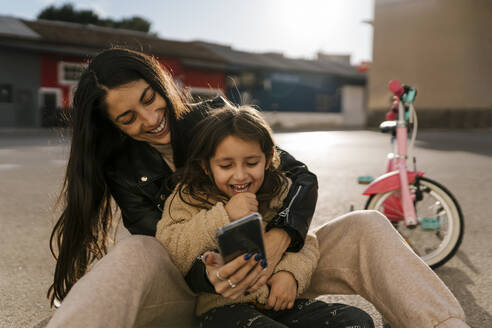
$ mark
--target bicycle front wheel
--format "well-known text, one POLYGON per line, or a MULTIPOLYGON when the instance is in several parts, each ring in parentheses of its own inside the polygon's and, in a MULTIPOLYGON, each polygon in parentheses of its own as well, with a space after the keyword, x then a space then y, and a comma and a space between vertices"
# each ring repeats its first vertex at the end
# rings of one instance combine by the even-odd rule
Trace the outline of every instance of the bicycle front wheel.
POLYGON ((403 214, 401 203, 400 191, 396 190, 380 194, 371 195, 366 204, 366 209, 375 209, 391 218, 394 226, 415 252, 419 256, 433 269, 442 265, 450 259, 457 251, 461 243, 464 230, 463 216, 459 205, 452 194, 443 186, 433 180, 423 177, 418 177, 416 181, 409 186, 414 202, 415 210, 418 220, 418 226, 413 229, 407 228, 402 220, 403 214))

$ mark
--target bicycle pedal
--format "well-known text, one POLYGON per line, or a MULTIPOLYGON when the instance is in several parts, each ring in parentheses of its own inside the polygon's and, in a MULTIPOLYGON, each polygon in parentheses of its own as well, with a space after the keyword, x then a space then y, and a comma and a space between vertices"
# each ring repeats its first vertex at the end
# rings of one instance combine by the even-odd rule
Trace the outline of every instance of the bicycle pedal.
POLYGON ((423 230, 436 230, 440 229, 439 219, 437 218, 425 217, 419 220, 420 225, 423 230))
POLYGON ((374 178, 371 176, 359 176, 358 179, 358 184, 369 184, 374 181, 374 178))

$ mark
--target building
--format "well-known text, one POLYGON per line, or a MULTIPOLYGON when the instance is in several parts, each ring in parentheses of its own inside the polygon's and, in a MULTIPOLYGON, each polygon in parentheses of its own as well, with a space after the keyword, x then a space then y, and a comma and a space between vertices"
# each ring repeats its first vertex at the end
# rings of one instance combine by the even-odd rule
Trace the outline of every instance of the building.
POLYGON ((236 103, 252 104, 271 114, 270 123, 289 127, 292 122, 305 126, 352 125, 359 126, 365 124, 364 99, 365 76, 349 64, 346 57, 322 55, 318 60, 292 59, 276 53, 253 53, 235 50, 227 46, 202 42, 182 42, 161 39, 152 34, 140 32, 63 22, 40 20, 31 21, 12 17, 0 16, 0 113, 0 127, 36 127, 60 124, 60 108, 69 107, 79 77, 88 60, 103 49, 113 46, 121 46, 146 52, 155 56, 163 66, 169 69, 177 83, 189 90, 193 96, 201 98, 223 94, 236 103), (278 113, 287 113, 291 116, 279 118, 278 113))
POLYGON ((91 57, 106 48, 113 46, 122 46, 154 54, 161 64, 169 69, 178 83, 189 88, 190 92, 196 95, 224 92, 225 62, 216 55, 189 42, 182 42, 159 39, 155 36, 140 32, 44 20, 31 21, 7 17, 0 17, 0 127, 37 127, 57 124, 59 109, 69 107, 76 84, 83 68, 91 57))
POLYGON ((279 53, 256 53, 239 51, 227 46, 217 44, 197 42, 226 61, 226 96, 236 103, 243 103, 256 105, 263 110, 265 115, 271 124, 281 127, 309 127, 313 128, 331 126, 363 126, 365 122, 365 102, 364 95, 366 79, 365 75, 350 65, 350 56, 340 56, 332 57, 320 54, 318 60, 312 60, 288 58, 279 53))
POLYGON ((492 94, 489 90, 492 85, 492 39, 489 34, 492 29, 492 1, 486 0, 463 1, 459 0, 375 0, 373 60, 368 79, 368 124, 372 126, 379 124, 390 105, 391 95, 386 87, 388 80, 397 79, 418 89, 416 104, 420 127, 454 127, 459 128, 492 127, 492 94))

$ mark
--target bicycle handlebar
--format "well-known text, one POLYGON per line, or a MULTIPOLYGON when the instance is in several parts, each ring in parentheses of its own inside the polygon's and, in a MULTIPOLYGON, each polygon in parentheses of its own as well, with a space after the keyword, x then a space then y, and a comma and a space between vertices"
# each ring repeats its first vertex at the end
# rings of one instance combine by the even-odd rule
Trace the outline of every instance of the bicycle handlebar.
POLYGON ((417 93, 416 89, 410 86, 406 85, 402 85, 399 81, 395 80, 391 80, 388 84, 388 89, 397 97, 407 104, 412 104, 415 99, 417 93))
POLYGON ((402 102, 405 109, 405 113, 404 117, 405 121, 409 121, 408 105, 412 104, 415 99, 417 93, 416 89, 410 86, 406 85, 402 85, 399 81, 395 80, 391 80, 388 84, 388 88, 394 95, 394 101, 390 109, 386 115, 386 120, 396 120, 398 116, 398 110, 400 101, 402 102))
POLYGON ((399 81, 395 80, 391 80, 388 84, 388 89, 396 96, 400 98, 405 92, 404 88, 399 81))

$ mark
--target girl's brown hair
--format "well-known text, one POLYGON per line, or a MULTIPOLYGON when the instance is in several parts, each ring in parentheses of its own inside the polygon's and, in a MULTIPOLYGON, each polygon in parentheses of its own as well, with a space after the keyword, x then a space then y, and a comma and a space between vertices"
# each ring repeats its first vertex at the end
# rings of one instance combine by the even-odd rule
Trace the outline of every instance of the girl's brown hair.
POLYGON ((244 140, 258 142, 266 158, 266 163, 271 163, 265 170, 264 182, 256 194, 259 205, 260 214, 269 206, 271 200, 284 190, 288 184, 286 178, 279 170, 280 160, 279 155, 273 140, 271 128, 258 111, 248 106, 235 107, 230 104, 222 108, 212 110, 212 114, 197 124, 197 131, 189 146, 190 152, 188 159, 184 167, 175 174, 175 181, 182 183, 178 194, 181 200, 193 206, 204 208, 210 207, 214 202, 228 200, 227 196, 216 187, 213 178, 204 172, 203 166, 204 164, 207 172, 211 172, 209 161, 214 155, 218 145, 228 136, 234 136, 244 140), (189 203, 186 199, 190 197, 183 197, 183 193, 189 195, 197 202, 189 203))

